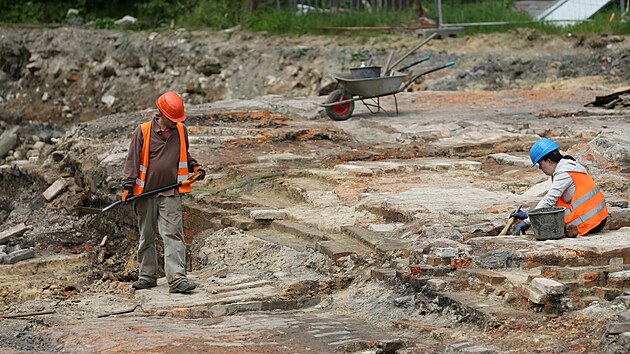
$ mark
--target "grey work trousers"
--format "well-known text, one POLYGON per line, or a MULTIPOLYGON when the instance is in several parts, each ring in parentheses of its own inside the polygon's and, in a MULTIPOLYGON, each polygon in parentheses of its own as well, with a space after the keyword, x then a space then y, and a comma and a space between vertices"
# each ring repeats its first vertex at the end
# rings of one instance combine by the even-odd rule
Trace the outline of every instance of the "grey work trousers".
POLYGON ((185 265, 186 247, 184 240, 182 208, 181 196, 159 196, 154 198, 147 198, 139 199, 134 202, 134 210, 137 216, 140 235, 137 257, 139 265, 139 278, 152 282, 157 279, 157 269, 158 265, 155 238, 157 229, 162 238, 164 246, 164 268, 170 288, 174 288, 182 281, 186 279, 185 265))

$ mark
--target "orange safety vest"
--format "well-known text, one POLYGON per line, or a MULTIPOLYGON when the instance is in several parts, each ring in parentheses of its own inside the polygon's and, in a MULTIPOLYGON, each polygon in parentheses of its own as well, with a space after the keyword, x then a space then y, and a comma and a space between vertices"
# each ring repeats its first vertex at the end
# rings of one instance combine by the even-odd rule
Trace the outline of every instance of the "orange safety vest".
MULTIPOLYGON (((145 184, 149 161, 149 147, 152 121, 151 121, 141 124, 141 128, 143 136, 143 145, 141 151, 141 158, 138 172, 138 176, 134 185, 133 190, 134 195, 138 195, 143 192, 145 184)), ((188 168, 186 143, 183 124, 177 122, 176 126, 179 134, 180 149, 177 178, 177 183, 181 182, 187 179, 189 173, 188 168)), ((178 193, 187 193, 192 191, 190 185, 182 185, 178 187, 178 193)))
POLYGON ((575 192, 570 203, 566 203, 559 197, 555 205, 565 208, 564 222, 566 226, 573 225, 578 227, 578 235, 582 236, 601 223, 608 215, 608 211, 603 194, 590 176, 586 173, 574 172, 568 172, 575 185, 575 192))

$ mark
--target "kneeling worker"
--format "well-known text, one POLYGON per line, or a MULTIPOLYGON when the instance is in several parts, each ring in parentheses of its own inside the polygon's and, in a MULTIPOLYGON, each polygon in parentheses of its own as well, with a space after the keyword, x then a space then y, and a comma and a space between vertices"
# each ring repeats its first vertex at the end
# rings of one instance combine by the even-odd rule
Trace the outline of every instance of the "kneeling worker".
MULTIPOLYGON (((186 118, 183 101, 176 92, 166 92, 156 100, 158 111, 151 120, 140 125, 134 130, 123 172, 123 188, 122 199, 124 203, 129 197, 170 185, 177 184, 187 179, 190 172, 201 172, 197 180, 205 178, 205 172, 188 151, 189 147, 187 129, 182 123, 186 118)), ((164 245, 164 269, 171 293, 186 293, 195 289, 195 283, 186 278, 185 266, 186 248, 184 238, 181 194, 191 192, 191 185, 181 185, 176 188, 169 189, 147 197, 134 200, 133 208, 138 219, 140 238, 137 257, 139 265, 138 280, 131 285, 136 289, 146 289, 156 286, 158 261, 155 242, 156 230, 160 232, 164 245)))
MULTIPOLYGON (((558 145, 550 139, 543 138, 534 143, 530 150, 530 158, 532 162, 532 167, 538 164, 540 170, 548 176, 552 177, 551 187, 541 201, 537 204, 536 209, 556 206, 565 208, 564 222, 567 235, 571 236, 592 234, 601 231, 606 224, 608 213, 604 196, 597 185, 588 174, 586 169, 571 156, 560 154, 558 145)), ((516 226, 513 235, 524 234, 530 225, 527 213, 523 211, 512 212, 511 216, 521 220, 516 226)))

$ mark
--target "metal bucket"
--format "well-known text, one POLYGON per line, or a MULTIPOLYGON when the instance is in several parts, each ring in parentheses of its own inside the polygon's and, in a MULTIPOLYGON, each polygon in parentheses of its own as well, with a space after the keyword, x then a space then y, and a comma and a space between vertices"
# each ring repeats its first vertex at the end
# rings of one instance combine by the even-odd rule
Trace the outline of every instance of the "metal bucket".
POLYGON ((544 240, 559 239, 563 238, 565 234, 564 223, 564 216, 565 208, 561 207, 552 207, 548 208, 532 209, 528 214, 534 232, 535 240, 544 240))
POLYGON ((352 79, 358 79, 371 78, 380 77, 381 73, 381 67, 379 66, 368 66, 370 67, 365 67, 351 68, 350 70, 352 79))

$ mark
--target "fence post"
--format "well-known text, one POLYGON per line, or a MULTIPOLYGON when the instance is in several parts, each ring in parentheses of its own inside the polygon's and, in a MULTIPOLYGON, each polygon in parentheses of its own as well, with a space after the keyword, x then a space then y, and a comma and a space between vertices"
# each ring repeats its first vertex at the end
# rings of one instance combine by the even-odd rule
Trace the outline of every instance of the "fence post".
POLYGON ((436 0, 436 9, 438 20, 438 28, 442 28, 442 4, 441 0, 436 0))
POLYGON ((625 22, 624 16, 626 11, 625 6, 625 1, 627 0, 620 0, 620 20, 621 22, 625 22))

